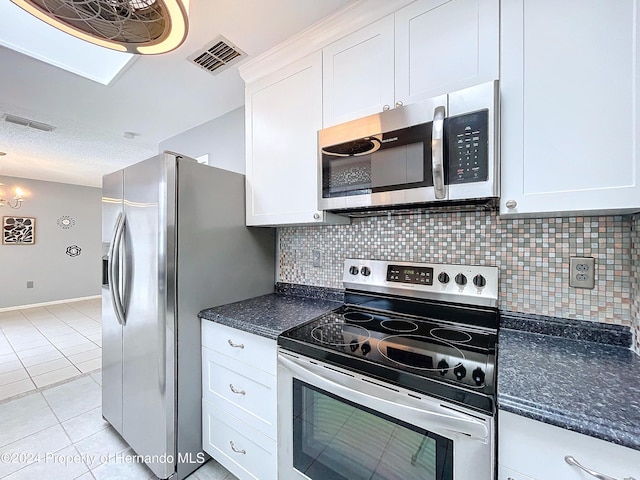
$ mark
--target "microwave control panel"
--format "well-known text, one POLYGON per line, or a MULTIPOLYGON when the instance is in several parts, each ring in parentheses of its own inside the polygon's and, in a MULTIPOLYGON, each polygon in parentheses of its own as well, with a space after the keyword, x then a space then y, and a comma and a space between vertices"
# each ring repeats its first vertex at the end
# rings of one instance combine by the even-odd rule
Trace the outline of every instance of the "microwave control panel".
POLYGON ((459 184, 486 181, 488 177, 488 110, 483 110, 471 113, 448 118, 445 122, 445 130, 447 137, 448 179, 447 184, 459 184))

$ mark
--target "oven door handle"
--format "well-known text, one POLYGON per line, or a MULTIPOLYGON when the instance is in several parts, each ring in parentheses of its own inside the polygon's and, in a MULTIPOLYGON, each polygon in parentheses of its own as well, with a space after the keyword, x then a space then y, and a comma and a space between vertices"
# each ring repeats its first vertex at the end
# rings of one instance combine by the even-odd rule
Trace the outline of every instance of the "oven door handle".
MULTIPOLYGON (((447 409, 441 406, 425 405, 421 408, 417 408, 404 403, 404 397, 390 390, 388 392, 382 389, 375 396, 355 389, 345 384, 354 382, 353 376, 349 376, 334 369, 325 368, 321 365, 311 364, 302 365, 293 358, 279 355, 278 360, 279 364, 300 379, 305 380, 345 399, 378 410, 384 409, 385 413, 389 412, 393 417, 398 411, 405 418, 419 419, 433 425, 430 430, 438 429, 461 434, 484 443, 489 442, 489 430, 483 421, 462 413, 447 409)), ((363 382, 363 388, 370 387, 363 382)))

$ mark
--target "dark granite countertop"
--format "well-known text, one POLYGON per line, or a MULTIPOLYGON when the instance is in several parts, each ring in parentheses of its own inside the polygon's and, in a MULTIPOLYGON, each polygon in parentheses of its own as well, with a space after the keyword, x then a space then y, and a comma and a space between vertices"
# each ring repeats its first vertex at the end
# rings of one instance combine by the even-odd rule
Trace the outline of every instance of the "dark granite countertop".
POLYGON ((325 298, 311 298, 275 293, 204 310, 199 313, 200 318, 220 323, 224 325, 276 340, 279 334, 293 327, 339 307, 343 303, 325 298))
MULTIPOLYGON (((640 451, 640 358, 627 347, 512 329, 504 326, 515 326, 507 319, 500 330, 498 352, 498 408, 503 410, 635 449, 640 451)), ((605 326, 605 334, 610 335, 610 326, 605 326)))

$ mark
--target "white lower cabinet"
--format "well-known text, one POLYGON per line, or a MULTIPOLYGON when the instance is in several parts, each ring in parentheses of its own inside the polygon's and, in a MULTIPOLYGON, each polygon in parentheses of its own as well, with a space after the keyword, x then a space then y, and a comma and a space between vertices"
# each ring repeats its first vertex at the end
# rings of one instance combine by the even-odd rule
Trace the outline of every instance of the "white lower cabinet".
POLYGON ((498 471, 498 480, 535 480, 530 477, 510 469, 499 464, 498 471))
POLYGON ((260 480, 277 480, 277 446, 276 441, 252 429, 246 424, 230 415, 203 399, 203 448, 208 454, 241 480, 247 479, 260 480))
POLYGON ((640 479, 640 451, 635 450, 510 413, 500 411, 498 418, 498 460, 499 464, 498 480, 587 480, 592 477, 576 466, 570 465, 565 461, 565 456, 571 456, 586 468, 615 479, 621 480, 640 479))
POLYGON ((203 426, 203 449, 216 460, 241 480, 277 480, 277 445, 276 416, 277 412, 276 387, 276 341, 205 320, 202 324, 203 426))

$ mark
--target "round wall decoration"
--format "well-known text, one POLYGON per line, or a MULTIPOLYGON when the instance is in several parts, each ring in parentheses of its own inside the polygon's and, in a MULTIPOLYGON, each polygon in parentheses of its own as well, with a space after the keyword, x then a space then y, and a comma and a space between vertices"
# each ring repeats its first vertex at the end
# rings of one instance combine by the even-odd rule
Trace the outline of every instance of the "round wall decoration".
POLYGON ((66 252, 67 255, 71 257, 75 257, 80 255, 81 253, 81 248, 76 245, 72 245, 72 246, 67 247, 66 252))
POLYGON ((57 225, 64 229, 69 229, 74 226, 76 222, 75 221, 72 217, 65 215, 64 215, 57 219, 57 225))

